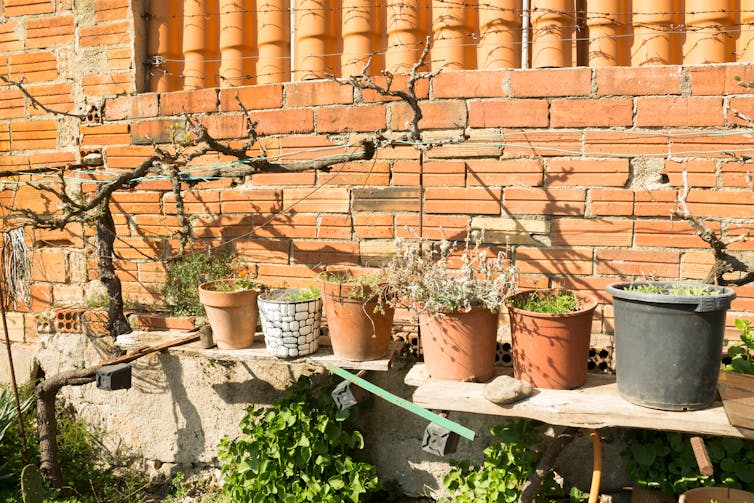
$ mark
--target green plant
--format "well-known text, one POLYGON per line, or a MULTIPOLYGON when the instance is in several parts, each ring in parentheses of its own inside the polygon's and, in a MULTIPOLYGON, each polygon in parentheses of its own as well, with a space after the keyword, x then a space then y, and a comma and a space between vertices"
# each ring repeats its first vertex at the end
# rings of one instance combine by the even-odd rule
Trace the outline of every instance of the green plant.
POLYGON ((705 437, 705 442, 714 470, 714 476, 705 476, 700 474, 690 442, 690 435, 673 432, 665 432, 645 430, 629 430, 626 435, 626 447, 622 454, 626 464, 627 475, 641 488, 658 489, 668 494, 679 494, 694 488, 704 486, 721 486, 749 490, 754 489, 754 441, 725 437, 705 437))
POLYGON ((380 489, 374 465, 354 460, 355 452, 363 448, 363 436, 350 425, 351 409, 339 411, 330 395, 335 383, 331 377, 326 384, 317 385, 310 378, 303 376, 290 386, 284 396, 268 408, 249 407, 240 424, 243 435, 235 440, 223 439, 220 444, 219 455, 225 480, 222 492, 233 501, 262 502, 284 501, 293 503, 306 501, 327 502, 360 501, 362 497, 380 489))
POLYGON ((198 292, 199 285, 205 282, 225 278, 232 274, 232 261, 235 255, 227 249, 213 254, 208 251, 189 254, 168 263, 165 280, 162 291, 168 313, 176 315, 204 315, 204 309, 199 299, 198 292))
POLYGON ((735 319, 734 323, 737 329, 741 330, 740 338, 742 342, 737 342, 728 346, 728 354, 731 359, 730 364, 725 365, 724 370, 741 374, 754 375, 754 329, 751 328, 751 321, 740 319, 735 319))
MULTIPOLYGON (((452 501, 456 503, 499 502, 513 503, 519 501, 523 484, 527 481, 536 467, 540 455, 536 448, 543 440, 541 423, 529 420, 509 420, 505 424, 492 427, 491 434, 500 439, 499 443, 487 447, 484 451, 485 461, 481 466, 471 466, 468 461, 450 461, 454 468, 444 477, 443 482, 452 495, 452 501)), ((550 497, 563 495, 563 491, 551 474, 545 480, 538 495, 537 501, 547 501, 550 497)))
POLYGON ((397 251, 386 266, 386 282, 394 291, 394 305, 433 315, 444 312, 467 311, 476 306, 483 306, 496 313, 504 301, 515 289, 517 282, 517 269, 508 263, 507 256, 503 251, 494 254, 488 249, 483 247, 483 232, 472 231, 467 234, 462 250, 458 250, 456 243, 444 240, 435 245, 423 239, 413 240, 396 240, 397 251))
POLYGON ((676 284, 638 283, 635 283, 625 287, 625 290, 639 293, 660 295, 679 296, 689 296, 694 297, 715 295, 720 293, 718 289, 710 285, 676 284))
POLYGON ((578 299, 573 293, 566 290, 548 291, 533 291, 527 295, 521 295, 513 297, 509 300, 510 304, 516 308, 532 312, 554 314, 564 314, 577 311, 579 307, 579 303, 578 299))
POLYGON ((316 299, 320 297, 319 289, 311 287, 312 288, 292 288, 273 290, 263 295, 263 299, 274 302, 301 302, 316 299))
MULTIPOLYGON (((0 491, 4 487, 13 488, 17 486, 19 476, 24 465, 24 461, 21 454, 21 440, 18 430, 18 419, 15 401, 10 389, 6 387, 0 391, 0 491)), ((18 390, 21 401, 21 412, 25 422, 25 429, 28 433, 31 424, 31 410, 35 401, 29 384, 18 390)))
POLYGON ((364 301, 374 300, 373 299, 382 301, 380 294, 384 292, 383 286, 385 285, 384 276, 384 272, 362 275, 355 275, 350 271, 326 271, 319 274, 319 278, 324 281, 354 286, 348 291, 348 298, 364 301))

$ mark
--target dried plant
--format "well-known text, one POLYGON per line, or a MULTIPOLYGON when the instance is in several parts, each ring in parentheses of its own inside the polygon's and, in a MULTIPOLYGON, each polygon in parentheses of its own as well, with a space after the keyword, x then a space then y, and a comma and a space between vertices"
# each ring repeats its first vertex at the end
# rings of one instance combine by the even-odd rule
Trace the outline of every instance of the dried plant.
POLYGON ((425 239, 397 240, 397 251, 385 268, 387 285, 393 290, 393 304, 402 307, 407 307, 416 312, 437 315, 448 312, 461 311, 467 312, 474 307, 483 306, 494 312, 499 311, 504 301, 516 290, 518 275, 516 267, 510 263, 507 253, 501 251, 496 254, 483 246, 483 232, 471 231, 467 235, 459 257, 458 243, 443 239, 438 243, 432 243, 425 239), (452 268, 457 257, 460 261, 460 268, 452 268))

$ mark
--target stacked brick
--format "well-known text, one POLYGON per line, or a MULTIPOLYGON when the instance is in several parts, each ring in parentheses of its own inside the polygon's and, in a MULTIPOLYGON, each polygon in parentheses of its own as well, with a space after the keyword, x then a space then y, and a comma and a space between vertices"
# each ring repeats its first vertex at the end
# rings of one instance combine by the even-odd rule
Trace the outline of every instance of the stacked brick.
MULTIPOLYGON (((752 126, 741 116, 754 116, 754 92, 736 82, 754 80, 754 65, 716 65, 445 72, 417 88, 425 118, 419 124, 427 138, 445 138, 465 133, 469 140, 421 151, 405 143, 378 152, 374 160, 337 165, 330 172, 260 173, 242 181, 220 180, 200 182, 184 196, 199 249, 232 240, 242 259, 257 264, 262 280, 274 286, 313 284, 315 265, 380 265, 393 251, 395 237, 463 238, 467 227, 485 228, 489 244, 509 247, 521 270, 523 286, 559 285, 594 292, 603 302, 595 317, 594 332, 611 333, 612 310, 603 288, 613 281, 635 277, 703 279, 711 263, 711 253, 685 222, 669 217, 683 183, 682 166, 686 167, 690 184, 689 209, 728 239, 754 230, 754 193, 751 189, 752 126)), ((246 117, 236 101, 236 94, 259 124, 260 141, 257 152, 289 161, 355 150, 361 137, 376 130, 394 138, 406 132, 412 114, 405 103, 328 81, 316 81, 165 93, 138 93, 140 61, 131 57, 135 26, 127 1, 103 0, 88 3, 94 15, 85 15, 63 2, 5 1, 6 24, 0 25, 0 69, 12 77, 26 76, 29 90, 56 108, 86 112, 92 103, 102 103, 102 124, 80 123, 35 109, 13 86, 0 86, 0 170, 80 162, 83 152, 101 152, 105 166, 75 179, 83 193, 92 193, 98 180, 136 166, 182 127, 184 111, 195 115, 219 139, 237 143, 246 136, 246 117), (84 66, 89 50, 102 64, 84 66)), ((167 180, 150 178, 131 191, 116 193, 112 205, 119 238, 116 242, 117 266, 128 300, 158 302, 165 259, 178 249, 176 203, 167 180)), ((35 233, 35 291, 31 311, 81 295, 84 280, 97 278, 91 247, 92 229, 73 226, 63 231, 35 233)), ((57 202, 24 186, 2 190, 5 225, 13 225, 11 205, 53 212, 57 202)), ((749 316, 754 307, 754 286, 740 287, 730 317, 749 316)), ((752 241, 740 241, 731 247, 747 256, 754 250, 752 241)), ((191 167, 229 161, 216 155, 196 160, 191 167)))

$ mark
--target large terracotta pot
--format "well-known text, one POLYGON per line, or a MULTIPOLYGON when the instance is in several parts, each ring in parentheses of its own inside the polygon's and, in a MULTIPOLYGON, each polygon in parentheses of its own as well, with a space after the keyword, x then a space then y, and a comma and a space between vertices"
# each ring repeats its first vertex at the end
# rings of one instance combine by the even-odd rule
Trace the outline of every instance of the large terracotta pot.
POLYGON ((235 280, 218 280, 204 283, 199 286, 199 297, 205 309, 209 323, 212 329, 214 341, 219 349, 242 349, 250 347, 254 342, 258 317, 257 292, 253 290, 227 291, 221 291, 220 286, 235 280))
POLYGON ((322 280, 321 289, 323 305, 328 324, 331 345, 335 356, 342 359, 356 361, 374 360, 384 357, 389 351, 389 345, 391 338, 394 309, 389 306, 382 306, 382 310, 379 309, 377 300, 369 300, 372 295, 371 289, 355 284, 328 280, 326 275, 322 280))
POLYGON ((577 292, 572 292, 579 300, 579 311, 563 314, 536 313, 514 307, 510 304, 514 299, 536 294, 538 290, 527 290, 516 294, 506 303, 510 317, 514 373, 517 379, 529 381, 534 387, 553 389, 570 389, 583 385, 586 379, 592 319, 597 302, 594 297, 577 292))
POLYGON ((459 312, 445 313, 434 316, 422 313, 420 317, 420 339, 426 367, 432 378, 445 380, 486 382, 493 377, 496 350, 498 315, 482 307, 474 307, 469 313, 459 312))

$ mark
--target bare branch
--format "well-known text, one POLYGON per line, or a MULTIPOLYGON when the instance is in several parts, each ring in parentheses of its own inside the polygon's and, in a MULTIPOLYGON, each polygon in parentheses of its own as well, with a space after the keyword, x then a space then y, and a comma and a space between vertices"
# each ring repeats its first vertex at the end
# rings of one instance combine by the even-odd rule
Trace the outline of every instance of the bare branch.
POLYGON ((51 109, 42 103, 29 92, 23 85, 23 79, 20 81, 14 81, 0 74, 0 80, 19 89, 31 102, 31 103, 34 108, 38 108, 50 114, 73 117, 83 121, 87 118, 87 114, 78 114, 51 109))

